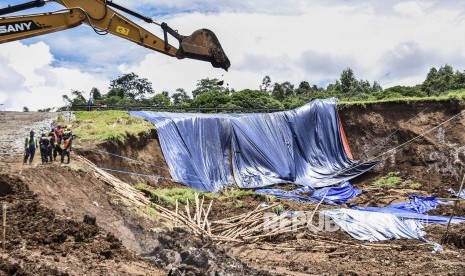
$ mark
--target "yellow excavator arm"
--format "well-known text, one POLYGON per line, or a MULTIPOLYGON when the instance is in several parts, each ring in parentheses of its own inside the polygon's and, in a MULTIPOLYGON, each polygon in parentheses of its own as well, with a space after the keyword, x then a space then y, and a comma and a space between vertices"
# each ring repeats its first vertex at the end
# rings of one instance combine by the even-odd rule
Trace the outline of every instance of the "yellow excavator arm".
MULTIPOLYGON (((97 34, 112 34, 164 54, 181 59, 188 58, 211 62, 214 67, 228 70, 230 62, 216 36, 212 31, 205 29, 196 30, 191 36, 184 36, 179 34, 165 23, 159 24, 164 34, 164 39, 160 38, 116 11, 116 9, 143 20, 149 23, 156 23, 151 19, 119 5, 109 0, 53 0, 66 8, 60 11, 38 14, 0 17, 0 44, 8 42, 65 30, 84 24, 90 25, 97 34), (174 37, 179 43, 178 49, 168 43, 168 35, 174 37)), ((0 16, 36 7, 42 6, 51 1, 37 0, 0 9, 0 16)))

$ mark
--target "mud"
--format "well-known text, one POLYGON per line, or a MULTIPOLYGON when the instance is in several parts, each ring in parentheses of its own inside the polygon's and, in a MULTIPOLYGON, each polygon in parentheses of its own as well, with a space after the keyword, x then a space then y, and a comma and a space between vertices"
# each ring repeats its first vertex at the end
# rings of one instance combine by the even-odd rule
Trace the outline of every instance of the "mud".
POLYGON ((269 273, 250 268, 245 264, 230 257, 226 251, 220 248, 207 239, 200 237, 194 237, 184 230, 180 228, 175 228, 172 232, 158 238, 160 245, 151 252, 145 255, 147 258, 152 260, 160 266, 170 270, 170 275, 188 275, 190 274, 197 275, 269 275, 269 273))
POLYGON ((119 239, 110 233, 103 233, 92 218, 88 216, 80 221, 72 220, 58 215, 52 210, 41 205, 37 197, 31 192, 23 181, 18 178, 0 174, 0 186, 12 186, 11 192, 5 196, 0 197, 0 201, 7 203, 7 221, 6 252, 1 251, 0 258, 0 275, 82 275, 98 271, 99 274, 116 275, 143 275, 149 273, 156 275, 163 275, 160 270, 153 268, 148 262, 138 259, 136 255, 124 247, 119 239))
POLYGON ((168 166, 163 156, 156 131, 152 131, 149 133, 143 133, 138 136, 132 136, 128 137, 127 142, 115 144, 109 142, 105 142, 98 145, 79 144, 75 147, 76 153, 84 156, 100 167, 123 171, 124 173, 113 173, 119 178, 126 182, 133 184, 139 183, 143 183, 160 188, 180 186, 180 184, 172 182, 168 166), (141 176, 130 174, 131 173, 143 174, 147 176, 141 176), (127 158, 120 158, 122 156, 127 158))
MULTIPOLYGON (((372 244, 356 241, 343 232, 293 233, 253 244, 212 244, 206 239, 193 236, 184 230, 161 224, 155 219, 142 216, 113 194, 110 188, 79 164, 74 162, 69 166, 52 165, 24 167, 14 160, 2 160, 1 177, 10 181, 0 181, 0 200, 8 200, 20 212, 26 214, 24 220, 12 212, 18 220, 8 254, 0 254, 0 274, 11 275, 20 270, 24 274, 39 275, 118 274, 139 274, 204 275, 208 273, 222 275, 258 275, 262 274, 283 275, 350 275, 403 274, 414 275, 437 274, 461 275, 464 267, 463 226, 453 224, 442 253, 432 254, 432 245, 413 240, 390 241, 372 244), (12 183, 19 183, 31 191, 18 192, 12 183), (40 229, 51 229, 45 233, 40 229), (61 256, 66 251, 66 257, 61 256)), ((409 194, 449 196, 448 187, 457 190, 465 169, 465 120, 461 119, 443 127, 383 160, 373 171, 353 181, 356 187, 363 189, 363 194, 350 203, 364 206, 382 206, 395 202, 407 200, 409 194), (390 172, 399 172, 402 182, 395 187, 373 187, 373 181, 390 172), (420 187, 412 188, 411 183, 420 183, 420 187)), ((456 102, 419 102, 415 103, 390 103, 361 106, 340 107, 340 115, 354 155, 357 159, 365 160, 382 153, 436 126, 462 110, 463 106, 456 102), (384 141, 391 133, 395 133, 389 140, 384 141), (374 151, 368 152, 383 141, 374 151)), ((76 142, 76 153, 84 155, 99 166, 126 171, 159 176, 161 179, 119 174, 114 175, 129 183, 146 183, 155 187, 178 187, 178 184, 163 178, 169 178, 169 171, 163 157, 157 137, 154 133, 129 138, 128 143, 116 145, 107 143, 95 145, 76 142), (97 150, 119 154, 140 161, 136 162, 115 157, 97 150)), ((244 213, 271 199, 260 196, 248 196, 240 200, 228 202, 214 202, 211 219, 218 219, 244 213)), ((426 226, 427 238, 433 242, 441 242, 446 227, 439 225, 426 226)), ((312 211, 316 205, 277 200, 287 210, 312 211)), ((433 214, 450 215, 452 206, 446 205, 435 210, 433 214)), ((460 203, 455 214, 465 217, 465 207, 460 203)), ((333 207, 320 205, 320 210, 333 207)))
MULTIPOLYGON (((341 107, 339 112, 347 137, 355 158, 361 160, 367 160, 384 153, 437 126, 465 109, 464 103, 452 101, 442 101, 386 103, 341 107)), ((451 196, 446 190, 451 187, 457 190, 465 171, 465 118, 460 117, 430 133, 423 138, 405 147, 380 158, 381 163, 357 182, 361 183, 370 182, 376 178, 389 172, 399 172, 403 178, 422 184, 421 190, 430 193, 443 197, 451 196)))

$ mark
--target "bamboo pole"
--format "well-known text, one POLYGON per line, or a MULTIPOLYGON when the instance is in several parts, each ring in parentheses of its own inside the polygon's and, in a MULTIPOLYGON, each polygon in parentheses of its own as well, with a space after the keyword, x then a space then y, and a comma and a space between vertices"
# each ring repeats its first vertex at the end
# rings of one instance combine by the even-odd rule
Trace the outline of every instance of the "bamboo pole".
MULTIPOLYGON (((178 216, 179 210, 178 198, 177 200, 176 198, 176 209, 175 210, 176 216, 178 216)), ((177 225, 178 219, 176 219, 175 224, 176 227, 177 225)))
POLYGON ((3 250, 6 251, 6 217, 7 213, 6 210, 7 206, 6 203, 3 203, 2 209, 3 227, 3 233, 2 237, 3 237, 2 241, 3 250))
POLYGON ((205 229, 206 225, 208 222, 208 216, 210 212, 213 202, 213 200, 211 200, 211 201, 206 212, 205 211, 205 216, 203 217, 205 217, 204 221, 202 225, 202 229, 205 229))
MULTIPOLYGON (((456 211, 457 207, 459 201, 454 201, 454 204, 453 209, 451 214, 447 225, 446 230, 441 240, 441 244, 442 246, 445 242, 447 238, 451 222, 454 215, 456 211)), ((463 188, 465 181, 465 173, 462 181, 461 184, 458 194, 459 197, 462 194, 463 188)))
POLYGON ((202 225, 202 215, 204 212, 203 206, 204 204, 204 200, 205 200, 204 196, 203 196, 201 201, 199 209, 199 213, 198 226, 201 227, 202 225))

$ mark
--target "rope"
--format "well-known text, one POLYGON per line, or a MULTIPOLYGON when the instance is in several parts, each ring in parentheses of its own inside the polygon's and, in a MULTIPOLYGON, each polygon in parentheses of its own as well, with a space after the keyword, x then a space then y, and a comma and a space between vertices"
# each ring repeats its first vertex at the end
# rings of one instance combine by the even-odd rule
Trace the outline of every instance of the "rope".
MULTIPOLYGON (((335 177, 340 175, 348 171, 356 168, 367 163, 381 160, 377 160, 385 156, 390 156, 391 154, 395 154, 397 150, 402 149, 413 143, 421 138, 425 137, 425 136, 461 116, 465 113, 465 110, 464 110, 438 125, 419 135, 405 142, 400 145, 389 150, 377 156, 370 158, 365 161, 349 167, 331 176, 331 177, 335 177)), ((172 181, 179 183, 179 182, 173 179, 160 176, 143 174, 105 168, 100 169, 105 170, 112 172, 128 174, 154 178, 164 179, 172 181)), ((127 160, 159 168, 166 169, 166 168, 138 160, 112 153, 96 149, 96 151, 127 160)), ((190 176, 199 177, 198 175, 186 174, 190 176)))
MULTIPOLYGON (((101 150, 97 149, 94 150, 98 152, 99 152, 123 159, 150 166, 161 169, 166 170, 167 168, 142 161, 134 159, 116 154, 101 150)), ((184 175, 188 176, 192 176, 201 180, 205 180, 212 181, 211 179, 207 178, 200 177, 199 175, 195 175, 186 173, 184 175)), ((171 178, 169 179, 173 181, 178 183, 180 182, 176 180, 171 178)), ((202 181, 194 181, 203 185, 202 181)))
MULTIPOLYGON (((372 148, 372 149, 367 152, 365 152, 365 156, 366 158, 380 146, 382 146, 392 137, 401 130, 400 127, 397 129, 385 138, 379 143, 372 148)), ((430 108, 428 107, 427 107, 421 111, 415 116, 408 120, 406 123, 407 124, 424 112, 428 109, 430 108)))
POLYGON ((111 156, 116 157, 130 161, 142 164, 153 167, 160 168, 160 169, 167 170, 167 168, 165 167, 160 166, 150 163, 138 160, 123 156, 113 153, 112 153, 105 151, 97 149, 93 150, 95 151, 110 155, 111 156))
POLYGON ((442 126, 449 123, 450 122, 461 116, 465 113, 465 110, 464 110, 447 120, 425 132, 405 142, 400 145, 389 150, 377 156, 370 158, 367 160, 358 164, 345 169, 330 177, 334 177, 342 174, 350 170, 358 167, 366 163, 368 163, 376 161, 380 161, 381 160, 376 160, 386 155, 390 156, 390 154, 395 154, 397 150, 404 148, 419 139, 424 137, 442 126))
POLYGON ((177 181, 171 178, 168 178, 157 175, 153 175, 138 173, 126 171, 112 169, 100 167, 97 167, 100 169, 106 171, 117 173, 133 175, 145 177, 150 178, 155 178, 156 180, 161 179, 169 180, 170 181, 177 182, 177 181))

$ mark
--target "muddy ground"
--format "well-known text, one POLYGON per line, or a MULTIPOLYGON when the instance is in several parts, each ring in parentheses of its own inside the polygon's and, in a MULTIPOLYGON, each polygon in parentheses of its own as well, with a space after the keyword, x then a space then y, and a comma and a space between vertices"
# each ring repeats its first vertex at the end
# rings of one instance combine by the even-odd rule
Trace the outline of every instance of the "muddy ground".
MULTIPOLYGON (((61 273, 70 271, 56 265, 55 258, 73 263, 88 261, 83 267, 90 274, 129 274, 115 264, 130 263, 129 271, 138 266, 140 274, 169 273, 180 276, 184 272, 199 274, 216 271, 231 275, 253 275, 269 273, 275 275, 348 275, 403 274, 410 275, 437 274, 462 275, 464 268, 464 226, 454 226, 442 253, 433 254, 431 245, 415 241, 392 241, 372 244, 359 242, 340 232, 315 234, 311 232, 285 235, 254 244, 214 244, 191 235, 183 229, 168 230, 155 219, 140 214, 115 195, 113 191, 77 161, 68 166, 53 165, 25 167, 10 158, 0 169, 1 178, 31 190, 0 196, 1 201, 16 197, 17 207, 23 213, 22 205, 37 204, 44 210, 33 216, 18 217, 18 227, 24 224, 23 234, 10 236, 12 240, 31 246, 33 251, 48 252, 52 258, 28 258, 34 254, 22 253, 23 248, 10 245, 8 253, 0 255, 4 260, 8 255, 10 264, 17 264, 24 272, 46 275, 51 271, 32 268, 37 261, 45 269, 57 269, 61 273), (54 236, 32 228, 25 222, 36 219, 44 223, 46 230, 52 217, 47 212, 58 218, 61 225, 73 224, 72 230, 67 231, 64 243, 59 239, 52 248, 41 240, 54 242, 54 236), (76 240, 76 234, 94 228, 84 241, 76 240), (96 225, 82 223, 85 215, 96 218, 96 225), (121 241, 120 246, 112 251, 113 235, 121 241), (70 249, 77 248, 75 255, 68 253, 64 258, 62 252, 70 249), (108 248, 112 252, 101 254, 100 248, 108 248), (104 258, 110 253, 111 259, 104 258)), ((408 194, 448 196, 447 188, 458 189, 460 179, 465 171, 465 119, 460 118, 384 159, 373 171, 352 182, 365 192, 351 203, 368 206, 382 206, 394 202, 406 200, 408 194), (403 182, 395 188, 373 187, 373 181, 390 172, 398 172, 403 182), (409 187, 412 182, 421 183, 420 188, 409 187)), ((438 125, 465 108, 458 102, 428 102, 420 103, 378 104, 363 106, 340 107, 340 116, 354 155, 358 159, 366 160, 402 143, 438 125), (393 133, 389 139, 382 141, 393 133)), ((76 143, 77 152, 103 167, 119 169, 169 178, 169 172, 164 161, 156 135, 152 132, 149 136, 132 137, 126 145, 99 144, 93 145, 76 143), (122 159, 94 149, 115 153, 145 162, 144 164, 122 159)), ((249 196, 235 202, 216 202, 212 212, 213 218, 222 218, 245 212, 264 202, 265 198, 258 196, 249 196)), ((114 174, 130 184, 146 183, 156 187, 175 187, 180 185, 163 178, 151 178, 114 174)), ((444 226, 427 226, 428 240, 439 242, 444 232, 444 226)), ((316 205, 279 201, 288 210, 313 210, 316 205)), ((436 214, 450 215, 450 205, 435 210, 436 214)), ((7 268, 0 267, 0 274, 12 275, 7 268)), ((464 215, 465 206, 459 205, 459 214, 464 215)))

